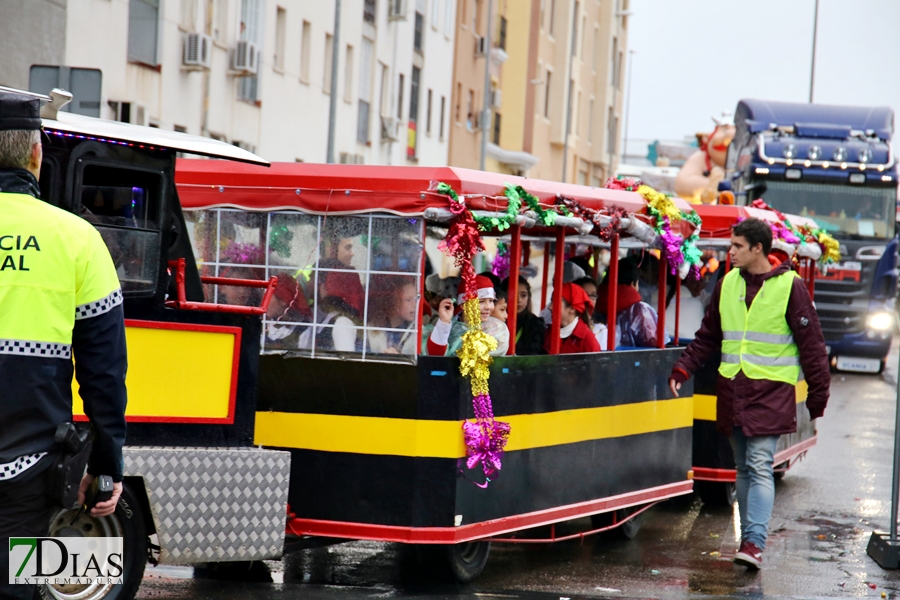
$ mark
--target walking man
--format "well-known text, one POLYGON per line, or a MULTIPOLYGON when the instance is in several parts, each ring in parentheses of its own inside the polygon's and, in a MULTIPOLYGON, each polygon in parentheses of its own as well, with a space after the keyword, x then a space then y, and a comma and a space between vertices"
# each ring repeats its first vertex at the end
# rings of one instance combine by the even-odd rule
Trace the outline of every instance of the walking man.
POLYGON ((827 353, 821 328, 807 288, 791 269, 789 261, 773 267, 768 258, 772 242, 771 228, 765 221, 750 218, 734 226, 729 253, 733 268, 717 285, 699 331, 675 366, 668 382, 676 397, 681 385, 705 363, 721 352, 717 390, 717 429, 731 440, 737 471, 736 488, 741 524, 741 545, 733 561, 754 570, 761 567, 774 500, 773 460, 778 437, 797 430, 796 384, 803 373, 808 384, 807 409, 812 420, 822 416, 829 396, 830 377, 827 353))
MULTIPOLYGON (((125 383, 126 363, 125 331, 121 289, 112 259, 98 231, 86 221, 40 200, 38 181, 42 163, 41 126, 38 98, 0 91, 0 558, 0 599, 17 598, 32 599, 35 586, 8 584, 9 537, 46 537, 53 512, 64 508, 51 485, 53 466, 62 452, 55 444, 56 427, 72 421, 72 379, 74 371, 93 431, 93 445, 79 493, 79 504, 96 475, 110 475, 114 481, 112 499, 96 504, 90 515, 100 517, 113 514, 122 491, 126 393, 125 383)), ((78 478, 83 465, 73 471, 78 478)))

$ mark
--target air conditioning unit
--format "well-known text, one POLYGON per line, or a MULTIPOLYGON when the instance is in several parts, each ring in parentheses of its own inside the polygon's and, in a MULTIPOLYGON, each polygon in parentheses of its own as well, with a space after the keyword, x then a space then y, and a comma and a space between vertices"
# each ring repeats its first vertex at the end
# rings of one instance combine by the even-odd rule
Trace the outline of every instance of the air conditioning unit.
POLYGON ((389 11, 388 16, 389 20, 405 20, 407 17, 407 0, 389 0, 389 11))
POLYGON ((400 137, 401 121, 395 117, 387 116, 381 116, 381 139, 387 141, 399 141, 400 137))
POLYGON ((475 56, 483 56, 487 54, 488 49, 487 42, 487 38, 482 36, 477 36, 475 42, 475 56))
POLYGON ((189 33, 185 35, 184 43, 183 66, 192 69, 210 69, 211 63, 212 37, 205 34, 199 33, 189 33))
POLYGON ((234 48, 232 56, 232 70, 241 76, 250 76, 254 75, 258 72, 259 64, 259 50, 255 43, 244 41, 238 41, 234 48))
POLYGON ((490 105, 492 109, 500 109, 502 104, 502 90, 499 89, 491 90, 490 105))
POLYGON ((114 120, 137 125, 147 126, 149 121, 148 112, 144 106, 132 102, 120 101, 109 101, 109 105, 113 111, 114 115, 114 120))

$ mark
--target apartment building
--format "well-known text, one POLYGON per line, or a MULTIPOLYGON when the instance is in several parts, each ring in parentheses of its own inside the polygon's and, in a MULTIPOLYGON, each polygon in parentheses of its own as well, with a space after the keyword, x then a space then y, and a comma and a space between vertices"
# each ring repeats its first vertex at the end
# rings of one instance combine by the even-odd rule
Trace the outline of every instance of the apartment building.
MULTIPOLYGON (((333 52, 335 0, 68 0, 65 4, 65 51, 61 61, 49 69, 31 65, 25 78, 34 88, 47 86, 58 66, 96 69, 103 76, 97 104, 99 116, 213 137, 250 149, 271 160, 325 162, 333 59, 338 61, 335 162, 438 165, 447 164, 449 109, 457 0, 342 0, 337 58, 333 52)), ((22 85, 21 67, 10 83, 22 85)), ((59 76, 68 78, 70 69, 62 69, 59 76)))
POLYGON ((535 154, 541 159, 529 175, 600 187, 615 169, 622 151, 620 139, 624 96, 624 75, 627 52, 628 0, 543 0, 539 16, 540 44, 536 79, 541 87, 535 105, 534 142, 535 154))
POLYGON ((453 111, 450 140, 450 164, 475 168, 479 167, 481 135, 487 135, 486 168, 493 171, 593 186, 602 185, 619 162, 628 17, 628 0, 459 0, 456 30, 457 42, 454 66, 453 111), (491 123, 483 128, 481 115, 484 87, 484 62, 490 58, 491 123), (492 50, 484 51, 488 5, 492 5, 492 50))

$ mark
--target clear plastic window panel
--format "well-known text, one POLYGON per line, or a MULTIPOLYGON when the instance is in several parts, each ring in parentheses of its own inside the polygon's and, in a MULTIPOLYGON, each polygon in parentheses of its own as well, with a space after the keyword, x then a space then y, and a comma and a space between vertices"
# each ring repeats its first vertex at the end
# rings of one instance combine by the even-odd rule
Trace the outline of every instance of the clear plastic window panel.
MULTIPOLYGON (((188 212, 188 229, 202 275, 265 280, 274 276, 278 280, 265 318, 261 345, 264 353, 289 353, 312 357, 415 363, 418 343, 418 313, 420 308, 423 220, 416 218, 365 216, 314 216, 291 212, 252 213, 226 209, 188 212)), ((259 305, 263 290, 221 285, 204 285, 208 300, 228 304, 259 305)))
POLYGON ((95 186, 87 185, 82 188, 82 217, 94 225, 100 233, 113 259, 122 289, 126 292, 152 291, 156 286, 157 269, 160 251, 159 234, 150 210, 150 193, 146 188, 137 186, 95 186))

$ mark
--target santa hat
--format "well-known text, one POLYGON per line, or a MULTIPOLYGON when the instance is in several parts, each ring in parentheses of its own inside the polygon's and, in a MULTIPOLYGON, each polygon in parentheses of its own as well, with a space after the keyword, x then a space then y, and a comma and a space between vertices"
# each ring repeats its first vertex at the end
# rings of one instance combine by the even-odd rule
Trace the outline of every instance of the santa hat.
POLYGON ((307 318, 311 318, 311 313, 303 290, 292 276, 286 273, 279 273, 277 276, 277 282, 274 291, 274 295, 288 307, 297 311, 307 318))
MULTIPOLYGON (((487 298, 492 299, 496 299, 496 295, 493 283, 488 277, 481 275, 477 275, 475 279, 477 291, 477 296, 478 300, 487 298)), ((466 299, 465 281, 461 280, 458 289, 458 296, 457 300, 459 305, 462 305, 466 299)))
POLYGON ((579 285, 572 283, 565 283, 562 287, 562 298, 580 314, 585 312, 589 314, 593 313, 593 303, 585 290, 579 285))

